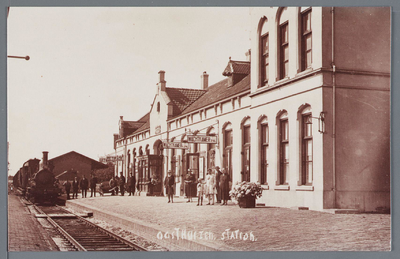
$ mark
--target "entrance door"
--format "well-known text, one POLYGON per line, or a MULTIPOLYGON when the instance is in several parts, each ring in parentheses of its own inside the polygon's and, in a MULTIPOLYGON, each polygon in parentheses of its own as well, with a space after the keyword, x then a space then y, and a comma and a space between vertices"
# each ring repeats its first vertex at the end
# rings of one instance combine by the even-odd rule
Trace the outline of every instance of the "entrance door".
MULTIPOLYGON (((187 168, 186 172, 190 169, 191 169, 195 177, 195 179, 196 183, 199 177, 199 153, 189 153, 188 155, 187 153, 187 158, 186 165, 187 163, 187 168)), ((197 188, 192 188, 192 194, 191 192, 192 197, 196 197, 197 195, 197 188)), ((195 186, 194 183, 193 186, 195 186)))
POLYGON ((144 183, 149 181, 148 172, 147 167, 148 169, 148 165, 147 163, 148 161, 146 156, 140 156, 142 157, 138 157, 138 180, 137 178, 138 184, 138 190, 141 192, 148 192, 147 184, 144 184, 144 183))
POLYGON ((162 181, 163 179, 162 169, 163 163, 163 156, 161 155, 150 155, 148 156, 149 162, 148 160, 149 170, 149 174, 154 183, 153 183, 151 187, 154 188, 150 191, 151 195, 163 195, 162 181))

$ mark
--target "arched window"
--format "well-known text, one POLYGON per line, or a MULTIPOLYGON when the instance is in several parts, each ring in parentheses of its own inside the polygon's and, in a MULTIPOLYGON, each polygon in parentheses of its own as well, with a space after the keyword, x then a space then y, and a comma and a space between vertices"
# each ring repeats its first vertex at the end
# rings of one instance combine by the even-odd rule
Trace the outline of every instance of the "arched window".
POLYGON ((233 137, 232 124, 227 122, 223 128, 223 144, 224 148, 223 153, 223 166, 230 177, 231 180, 232 178, 232 157, 233 141, 233 137))
POLYGON ((160 112, 160 102, 158 102, 157 105, 157 112, 160 112))
MULTIPOLYGON (((176 153, 174 148, 171 148, 169 152, 170 152, 170 163, 171 169, 170 169, 173 175, 177 176, 176 167, 177 166, 176 163, 177 162, 176 159, 175 153, 176 153)), ((171 140, 169 141, 174 142, 175 140, 175 138, 171 138, 171 140)))
POLYGON ((287 185, 287 175, 289 171, 289 130, 288 115, 286 111, 282 111, 277 115, 278 137, 278 156, 279 160, 278 166, 279 170, 278 171, 278 175, 276 185, 287 185))
POLYGON ((261 184, 268 184, 267 182, 268 164, 268 160, 269 138, 269 134, 268 121, 266 116, 262 116, 258 122, 259 138, 260 158, 259 156, 260 162, 260 171, 259 180, 261 184))
POLYGON ((242 172, 241 170, 242 177, 242 181, 250 181, 250 147, 251 139, 250 135, 251 135, 250 131, 250 127, 251 121, 249 117, 247 117, 242 121, 241 125, 242 133, 242 172))
POLYGON ((301 156, 301 167, 299 180, 298 185, 312 185, 313 181, 313 146, 312 123, 312 119, 311 108, 308 104, 304 107, 301 107, 298 113, 298 117, 300 126, 300 137, 301 147, 300 152, 301 156))
MULTIPOLYGON (((163 155, 163 147, 162 142, 161 140, 157 140, 153 145, 153 154, 158 155, 163 155)), ((148 153, 146 154, 149 154, 149 150, 148 153)), ((147 148, 149 148, 148 146, 147 148)))
POLYGON ((268 84, 269 76, 269 38, 268 25, 268 21, 266 17, 265 17, 261 19, 259 28, 260 50, 260 74, 260 79, 258 86, 261 87, 265 86, 268 84))
POLYGON ((283 79, 289 77, 289 24, 288 19, 289 21, 289 15, 286 7, 278 9, 278 21, 277 36, 278 42, 278 69, 279 67, 278 79, 283 79))
POLYGON ((129 175, 131 164, 130 159, 131 161, 131 154, 129 149, 127 152, 127 166, 126 170, 128 171, 124 172, 125 177, 127 177, 129 175))
POLYGON ((136 177, 135 175, 136 171, 136 148, 134 148, 132 152, 132 162, 131 173, 136 177))
POLYGON ((299 10, 301 11, 300 16, 300 51, 301 71, 303 71, 310 67, 311 67, 312 61, 312 35, 311 20, 311 16, 312 12, 311 7, 303 7, 299 10))

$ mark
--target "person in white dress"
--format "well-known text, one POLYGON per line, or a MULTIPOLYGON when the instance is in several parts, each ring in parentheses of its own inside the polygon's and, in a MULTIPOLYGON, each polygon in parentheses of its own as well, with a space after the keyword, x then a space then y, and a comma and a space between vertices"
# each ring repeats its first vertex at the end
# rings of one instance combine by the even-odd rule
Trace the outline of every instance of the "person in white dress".
POLYGON ((214 205, 214 198, 216 185, 216 181, 215 176, 212 171, 212 169, 209 169, 206 176, 206 189, 205 193, 208 199, 208 204, 209 206, 212 199, 212 205, 214 205))

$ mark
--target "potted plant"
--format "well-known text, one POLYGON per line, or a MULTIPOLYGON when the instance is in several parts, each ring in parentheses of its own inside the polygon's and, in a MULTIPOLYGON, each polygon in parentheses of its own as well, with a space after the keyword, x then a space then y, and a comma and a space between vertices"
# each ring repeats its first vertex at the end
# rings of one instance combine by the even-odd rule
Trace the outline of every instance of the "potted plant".
POLYGON ((232 198, 238 201, 239 205, 239 207, 244 208, 254 208, 255 206, 255 202, 256 198, 260 198, 262 195, 262 188, 260 184, 259 183, 249 182, 244 181, 242 182, 237 182, 229 193, 231 197, 232 198))

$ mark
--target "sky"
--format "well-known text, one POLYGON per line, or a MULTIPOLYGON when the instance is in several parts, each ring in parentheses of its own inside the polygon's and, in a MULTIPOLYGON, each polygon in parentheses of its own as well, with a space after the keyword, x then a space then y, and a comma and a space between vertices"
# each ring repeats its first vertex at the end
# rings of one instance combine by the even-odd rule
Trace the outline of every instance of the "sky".
POLYGON ((119 116, 124 116, 124 120, 137 120, 148 112, 156 91, 158 80, 158 71, 164 70, 167 87, 200 89, 200 75, 207 70, 210 85, 224 79, 222 73, 230 57, 234 60, 246 60, 245 54, 250 47, 250 25, 249 8, 161 7, 125 7, 121 8, 111 7, 11 7, 8 18, 7 47, 8 55, 19 56, 30 55, 30 60, 7 58, 8 137, 9 147, 9 175, 14 175, 25 161, 35 157, 40 159, 43 151, 49 151, 49 159, 71 151, 75 151, 96 160, 100 157, 113 152, 113 134, 118 132, 119 116))

